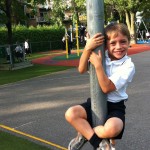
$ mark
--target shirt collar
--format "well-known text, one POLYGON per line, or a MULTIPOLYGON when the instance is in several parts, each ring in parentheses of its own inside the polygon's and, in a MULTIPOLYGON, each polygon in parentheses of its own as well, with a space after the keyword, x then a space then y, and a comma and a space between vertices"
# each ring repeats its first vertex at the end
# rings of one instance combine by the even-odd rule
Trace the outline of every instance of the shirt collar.
POLYGON ((110 59, 108 54, 108 50, 106 50, 105 53, 106 62, 110 64, 111 62, 111 64, 115 64, 119 65, 123 64, 128 57, 127 54, 122 58, 118 60, 111 61, 111 59, 110 59))

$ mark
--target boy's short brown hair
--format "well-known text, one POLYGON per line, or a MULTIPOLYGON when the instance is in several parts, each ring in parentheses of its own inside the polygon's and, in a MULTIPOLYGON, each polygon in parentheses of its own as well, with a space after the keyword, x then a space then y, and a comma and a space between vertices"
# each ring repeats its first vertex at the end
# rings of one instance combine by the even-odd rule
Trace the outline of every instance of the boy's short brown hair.
POLYGON ((128 38, 129 42, 131 40, 130 33, 127 26, 125 24, 121 23, 112 23, 108 25, 107 25, 104 30, 104 34, 105 34, 106 41, 109 40, 112 35, 115 36, 119 35, 117 34, 120 33, 128 38))

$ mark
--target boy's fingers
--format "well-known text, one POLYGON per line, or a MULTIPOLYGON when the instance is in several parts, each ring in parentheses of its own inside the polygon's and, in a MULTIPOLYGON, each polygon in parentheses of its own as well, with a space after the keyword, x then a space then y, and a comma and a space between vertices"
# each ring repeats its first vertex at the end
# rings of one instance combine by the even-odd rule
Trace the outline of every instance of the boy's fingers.
POLYGON ((102 36, 102 33, 97 33, 93 36, 96 37, 102 36))

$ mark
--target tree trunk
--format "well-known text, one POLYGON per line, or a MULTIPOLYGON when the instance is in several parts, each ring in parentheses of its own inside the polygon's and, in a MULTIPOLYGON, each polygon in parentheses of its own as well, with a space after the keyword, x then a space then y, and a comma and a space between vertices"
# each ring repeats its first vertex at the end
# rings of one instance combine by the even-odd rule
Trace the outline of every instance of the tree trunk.
POLYGON ((6 11, 7 21, 6 25, 8 32, 8 42, 11 46, 12 42, 12 29, 11 16, 11 6, 12 0, 6 0, 6 11))
POLYGON ((130 22, 129 15, 127 11, 125 11, 126 21, 126 23, 130 32, 131 29, 130 22))
POLYGON ((7 40, 8 38, 8 43, 10 46, 10 56, 12 61, 11 62, 12 67, 14 63, 13 60, 13 54, 12 39, 12 25, 11 18, 12 20, 11 15, 11 8, 12 0, 6 0, 5 7, 6 7, 6 11, 7 21, 6 25, 7 29, 8 36, 7 40))
POLYGON ((129 12, 125 11, 126 21, 126 23, 130 32, 131 38, 131 44, 135 44, 136 43, 136 39, 135 28, 134 21, 135 23, 135 13, 131 12, 127 13, 129 12))
POLYGON ((135 14, 136 13, 130 12, 131 24, 130 34, 131 36, 131 44, 135 44, 136 43, 136 39, 135 28, 135 14))

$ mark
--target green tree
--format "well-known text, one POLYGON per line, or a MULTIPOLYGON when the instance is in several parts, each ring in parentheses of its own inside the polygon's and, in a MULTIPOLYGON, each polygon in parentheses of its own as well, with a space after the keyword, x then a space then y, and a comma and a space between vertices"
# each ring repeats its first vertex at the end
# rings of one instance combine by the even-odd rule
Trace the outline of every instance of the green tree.
POLYGON ((0 9, 2 12, 2 14, 0 16, 3 16, 1 17, 6 19, 4 19, 4 23, 1 19, 1 23, 5 24, 8 30, 8 43, 11 44, 12 42, 12 18, 11 14, 12 8, 11 9, 12 1, 13 0, 1 0, 0 5, 0 9))
POLYGON ((109 5, 114 8, 113 9, 117 10, 119 14, 121 19, 120 19, 122 22, 122 16, 125 16, 125 20, 129 30, 132 38, 131 43, 136 43, 135 23, 136 19, 136 13, 137 11, 146 10, 145 8, 147 8, 147 11, 149 7, 150 9, 150 1, 146 0, 125 0, 127 1, 123 0, 114 0, 108 1, 110 0, 105 0, 105 4, 109 5))
POLYGON ((52 14, 53 18, 52 18, 54 22, 61 25, 64 19, 64 15, 66 10, 70 11, 71 13, 72 11, 73 16, 72 16, 73 21, 77 21, 75 20, 79 21, 79 16, 78 18, 79 11, 80 13, 84 12, 85 14, 86 9, 84 8, 86 8, 84 4, 85 4, 85 0, 53 0, 52 14))
POLYGON ((12 24, 19 23, 21 21, 25 20, 24 9, 24 5, 29 5, 34 6, 34 4, 42 4, 47 0, 28 0, 25 2, 24 0, 20 1, 16 0, 1 0, 0 3, 0 19, 1 17, 0 22, 1 24, 5 24, 8 31, 8 44, 12 45, 12 24))
POLYGON ((50 22, 51 20, 51 24, 55 24, 59 26, 61 26, 64 19, 64 11, 66 8, 65 4, 64 6, 64 1, 60 0, 53 0, 52 6, 51 17, 50 22))
POLYGON ((82 14, 84 14, 86 11, 86 1, 84 0, 72 0, 72 8, 74 16, 74 20, 78 21, 77 22, 78 25, 79 23, 79 13, 82 14))
MULTIPOLYGON (((0 18, 3 17, 1 18, 5 20, 0 20, 0 23, 5 24, 7 29, 8 37, 8 43, 10 46, 10 51, 12 54, 12 23, 14 18, 17 18, 14 20, 18 20, 18 18, 22 18, 18 15, 20 14, 21 15, 24 13, 20 13, 21 11, 19 13, 20 8, 22 8, 22 12, 24 12, 24 1, 12 0, 1 0, 0 3, 0 18)), ((33 1, 35 3, 41 2, 40 3, 45 2, 45 0, 27 0, 27 2, 31 2, 33 1)), ((13 66, 13 61, 12 64, 13 66)))

